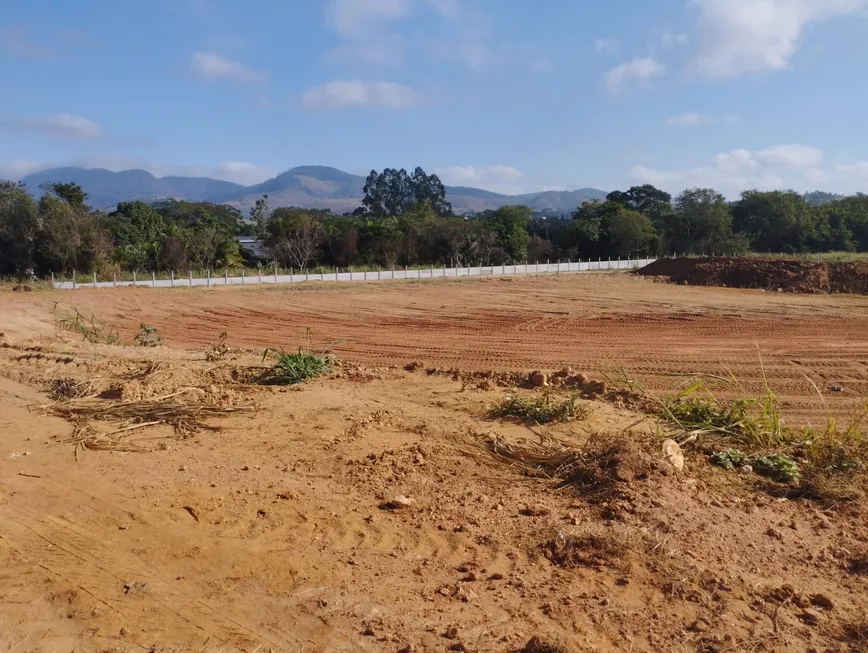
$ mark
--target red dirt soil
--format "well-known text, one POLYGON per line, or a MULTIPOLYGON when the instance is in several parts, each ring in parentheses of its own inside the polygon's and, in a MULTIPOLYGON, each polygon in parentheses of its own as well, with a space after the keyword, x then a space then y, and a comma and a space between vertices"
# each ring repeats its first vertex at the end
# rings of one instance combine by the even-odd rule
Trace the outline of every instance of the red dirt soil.
MULTIPOLYGON (((93 311, 105 324, 117 325, 124 341, 131 342, 141 322, 156 326, 169 347, 206 347, 216 344, 222 331, 228 332, 228 345, 261 351, 267 347, 297 348, 309 326, 318 347, 338 340, 334 350, 342 359, 372 367, 422 361, 426 366, 467 370, 556 370, 568 366, 598 379, 612 378, 621 368, 656 394, 666 394, 686 382, 685 374, 700 373, 729 378, 732 373, 750 394, 761 392, 764 377, 784 402, 786 414, 792 424, 824 425, 829 409, 843 420, 868 392, 868 298, 837 295, 794 295, 730 289, 681 287, 623 274, 594 274, 544 277, 441 281, 207 289, 87 289, 48 293, 0 293, 0 329, 10 338, 54 338, 54 302, 76 307, 87 316, 93 311), (843 387, 842 393, 830 392, 831 385, 843 387), (826 395, 821 401, 814 384, 826 395)), ((742 393, 723 384, 719 389, 724 396, 742 393)))
POLYGON ((640 270, 639 274, 644 276, 665 277, 675 283, 689 285, 760 289, 792 293, 829 293, 868 294, 868 262, 846 263, 824 263, 794 260, 719 257, 715 258, 694 258, 660 259, 640 270))

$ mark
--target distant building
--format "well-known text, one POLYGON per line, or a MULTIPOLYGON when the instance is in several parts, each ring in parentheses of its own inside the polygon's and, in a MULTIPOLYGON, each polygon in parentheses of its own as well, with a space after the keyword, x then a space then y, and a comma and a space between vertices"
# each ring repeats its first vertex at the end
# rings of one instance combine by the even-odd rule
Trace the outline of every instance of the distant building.
POLYGON ((264 253, 262 249, 262 245, 258 238, 254 236, 238 236, 237 239, 242 249, 246 250, 252 258, 260 259, 264 257, 264 253))

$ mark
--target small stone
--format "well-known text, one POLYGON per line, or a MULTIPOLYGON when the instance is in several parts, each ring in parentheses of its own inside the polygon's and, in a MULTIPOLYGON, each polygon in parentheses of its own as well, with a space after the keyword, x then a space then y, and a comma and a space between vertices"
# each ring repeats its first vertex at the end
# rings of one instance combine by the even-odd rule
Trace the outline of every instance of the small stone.
POLYGON ((458 651, 462 652, 467 650, 464 644, 459 642, 452 644, 449 648, 450 651, 458 651))
POLYGON ((750 474, 754 471, 752 466, 748 464, 745 464, 739 468, 739 471, 744 474, 750 474))
POLYGON ((823 608, 827 610, 833 610, 835 606, 834 602, 831 598, 824 594, 818 593, 810 596, 810 603, 817 607, 823 608))
POLYGON ((809 625, 818 625, 822 619, 821 615, 818 611, 808 608, 810 609, 805 609, 800 613, 799 617, 809 625))
POLYGON ((793 604, 800 608, 805 609, 811 607, 811 602, 808 596, 803 594, 795 596, 792 600, 793 604))
POLYGON ((710 626, 708 622, 703 619, 699 619, 694 621, 689 628, 691 631, 699 633, 706 632, 709 630, 710 626))
POLYGON ((182 465, 179 469, 179 471, 184 472, 188 469, 186 465, 182 465))
POLYGON ((502 580, 504 579, 504 575, 500 573, 495 573, 488 577, 489 582, 490 581, 497 581, 502 580))
POLYGON ((453 640, 458 638, 458 631, 457 627, 453 626, 449 626, 444 632, 442 636, 447 639, 453 640))
POLYGON ((398 650, 398 653, 413 653, 417 650, 415 645, 411 643, 409 643, 398 650))
POLYGON ((415 500, 404 496, 405 495, 397 495, 385 503, 381 506, 386 509, 397 510, 409 507, 415 504, 415 500))
POLYGON ((662 446, 664 459, 668 462, 678 471, 682 471, 684 467, 684 455, 679 445, 673 439, 665 439, 662 446))
POLYGON ((536 371, 530 374, 529 379, 533 387, 537 388, 544 387, 549 385, 548 375, 540 371, 536 371))
POLYGON ((766 535, 775 539, 783 540, 783 534, 777 529, 773 527, 769 527, 766 531, 766 535))

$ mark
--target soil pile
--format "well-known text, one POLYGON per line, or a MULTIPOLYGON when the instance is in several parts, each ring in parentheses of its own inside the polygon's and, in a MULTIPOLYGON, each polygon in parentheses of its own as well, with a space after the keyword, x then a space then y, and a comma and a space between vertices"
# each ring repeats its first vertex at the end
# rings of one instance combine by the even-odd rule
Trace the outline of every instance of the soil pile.
POLYGON ((717 257, 698 259, 688 258, 660 259, 638 271, 643 276, 664 277, 673 282, 688 285, 716 286, 760 289, 796 293, 835 293, 868 294, 868 263, 863 262, 849 263, 822 263, 806 261, 751 258, 730 258, 717 257))

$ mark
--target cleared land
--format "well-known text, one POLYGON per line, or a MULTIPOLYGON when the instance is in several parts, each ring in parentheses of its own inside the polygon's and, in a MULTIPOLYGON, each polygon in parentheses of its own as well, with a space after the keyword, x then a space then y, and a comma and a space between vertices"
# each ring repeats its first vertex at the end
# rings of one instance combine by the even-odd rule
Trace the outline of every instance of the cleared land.
MULTIPOLYGON (((843 417, 868 390, 868 297, 833 295, 797 295, 732 289, 684 287, 619 274, 406 283, 379 283, 332 286, 161 290, 130 288, 49 293, 7 293, 0 295, 0 328, 11 336, 54 335, 52 307, 57 300, 119 327, 122 338, 129 342, 142 322, 156 326, 171 348, 205 347, 216 343, 221 332, 227 332, 229 345, 254 349, 276 346, 296 347, 309 327, 318 345, 339 341, 334 350, 346 360, 374 367, 420 361, 431 367, 488 370, 558 369, 567 365, 600 379, 615 374, 620 367, 655 393, 666 393, 684 382, 681 374, 733 375, 752 393, 761 390, 764 373, 772 389, 784 399, 790 421, 807 424, 823 424, 829 409, 843 417), (830 386, 841 386, 845 392, 831 392, 830 386)), ((721 384, 719 391, 732 395, 731 389, 721 384)))
POLYGON ((464 379, 425 373, 424 367, 494 370, 574 368, 598 379, 621 365, 662 394, 689 378, 665 374, 732 373, 759 386, 758 342, 767 375, 801 419, 820 418, 823 405, 803 373, 820 385, 842 383, 846 392, 827 394, 827 401, 843 413, 868 384, 868 299, 679 287, 621 275, 341 287, 1 294, 0 304, 0 509, 0 651, 372 651, 472 651, 689 653, 868 651, 868 545, 864 500, 820 502, 750 472, 728 471, 709 465, 706 438, 685 446, 682 471, 662 454, 662 437, 686 435, 615 401, 580 400, 577 421, 532 428, 490 417, 490 406, 514 394, 540 398, 541 391, 510 386, 507 377, 464 379), (261 384, 263 346, 298 344, 309 326, 320 343, 343 338, 336 373, 289 389, 261 384), (170 347, 88 345, 72 334, 56 340, 53 307, 57 300, 115 324, 128 343, 142 321, 156 326, 170 347), (258 352, 214 348, 225 330, 229 344, 258 352), (534 472, 531 461, 544 459, 548 467, 534 472))

